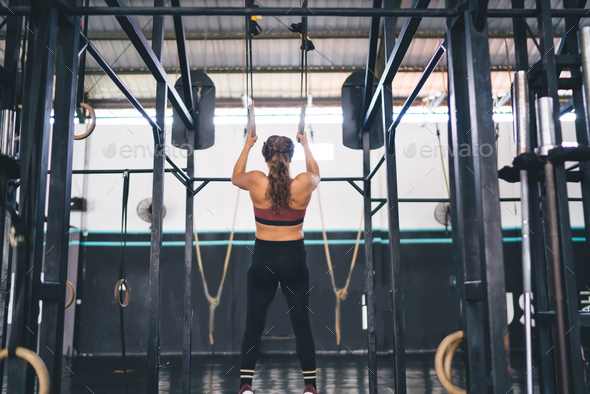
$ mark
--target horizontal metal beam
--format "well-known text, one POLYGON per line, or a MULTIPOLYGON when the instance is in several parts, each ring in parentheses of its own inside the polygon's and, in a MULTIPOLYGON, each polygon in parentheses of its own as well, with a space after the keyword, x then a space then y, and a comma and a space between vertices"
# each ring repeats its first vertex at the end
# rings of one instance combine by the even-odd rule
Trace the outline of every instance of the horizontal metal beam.
MULTIPOLYGON (((369 130, 381 106, 381 90, 390 86, 393 79, 398 71, 421 22, 422 18, 420 15, 415 17, 407 18, 400 32, 399 38, 397 40, 375 91, 364 115, 363 125, 362 130, 369 130)), ((414 0, 412 4, 416 11, 425 11, 430 3, 430 0, 414 0)))
MULTIPOLYGON (((274 108, 281 107, 290 107, 288 108, 300 107, 300 98, 287 98, 265 97, 260 97, 256 99, 256 108, 270 107, 274 108)), ((122 109, 133 108, 127 100, 114 98, 110 99, 94 99, 90 98, 87 102, 95 109, 105 108, 114 109, 122 109)), ((216 108, 244 108, 242 98, 216 98, 216 108)), ((314 105, 322 107, 339 107, 341 104, 341 97, 314 97, 314 105)), ((144 108, 155 108, 155 98, 138 99, 144 108)))
MULTIPOLYGON (((191 33, 187 32, 185 38, 188 41, 244 41, 244 32, 238 33, 235 32, 223 34, 215 33, 191 33)), ((319 32, 308 32, 313 41, 325 39, 364 39, 368 38, 368 34, 364 33, 356 33, 340 32, 334 31, 334 34, 330 33, 324 26, 324 31, 319 32)), ((266 33, 256 36, 255 40, 294 40, 301 41, 301 37, 297 34, 289 32, 274 32, 274 28, 273 31, 267 34, 266 33)), ((127 41, 129 37, 119 32, 114 32, 110 33, 96 33, 89 35, 89 39, 96 41, 127 41)), ((163 40, 170 41, 176 41, 174 34, 166 34, 163 40)), ((151 35, 146 35, 147 40, 152 40, 151 35)))
MULTIPOLYGON (((291 67, 269 67, 259 68, 252 70, 254 74, 274 74, 278 73, 289 74, 300 74, 301 72, 300 66, 295 65, 291 67)), ((354 67, 308 67, 308 73, 351 73, 359 70, 363 70, 364 66, 354 67)), ((246 70, 242 67, 208 67, 206 73, 209 74, 220 74, 224 75, 235 74, 244 74, 246 70)), ((151 75, 150 69, 125 69, 119 68, 115 70, 119 75, 151 75)), ((94 69, 86 69, 86 75, 99 75, 101 74, 100 70, 94 69)), ((175 68, 167 68, 165 69, 166 74, 172 76, 176 75, 177 71, 175 68)), ((197 70, 198 68, 193 67, 192 70, 197 70)), ((180 70, 178 70, 178 74, 180 77, 180 70)))
POLYGON ((74 15, 109 15, 116 16, 136 15, 198 16, 249 16, 253 15, 290 17, 297 16, 305 16, 312 17, 316 16, 349 17, 379 17, 383 16, 400 17, 431 17, 446 18, 458 16, 457 10, 453 8, 447 9, 418 9, 409 8, 387 9, 359 8, 336 8, 296 7, 286 8, 275 7, 255 8, 233 7, 129 7, 122 7, 68 7, 65 12, 74 15))
MULTIPOLYGON (((364 70, 364 66, 341 67, 333 66, 327 66, 325 67, 309 67, 307 72, 311 74, 334 73, 350 73, 361 70, 364 70)), ((261 67, 251 71, 255 74, 300 74, 300 66, 297 65, 284 67, 261 67)), ((218 74, 226 75, 233 74, 245 74, 245 69, 241 67, 207 67, 207 74, 213 75, 218 74)), ((124 69, 118 68, 113 70, 119 75, 152 75, 148 69, 124 69)), ((398 69, 398 73, 424 73, 425 67, 421 66, 403 66, 398 69)), ((508 67, 504 65, 491 66, 491 72, 516 72, 515 66, 508 67)), ((86 75, 102 75, 101 69, 86 69, 86 75)), ((169 76, 176 75, 178 70, 171 68, 164 69, 169 76)), ((434 73, 446 72, 445 67, 436 67, 434 73)), ((197 71, 197 68, 192 69, 197 71)))
MULTIPOLYGON (((241 33, 212 34, 208 33, 186 33, 186 41, 244 41, 244 32, 241 33)), ((319 31, 310 31, 309 36, 314 41, 328 39, 340 39, 344 40, 355 39, 369 39, 369 34, 364 33, 351 33, 334 31, 334 33, 319 31)), ((87 35, 88 39, 94 42, 101 41, 129 41, 127 35, 117 32, 110 33, 95 33, 87 35)), ((299 36, 292 33, 271 33, 267 34, 263 34, 256 36, 255 40, 302 40, 299 36)), ((433 31, 429 32, 420 31, 414 36, 414 40, 419 39, 444 39, 444 32, 433 31)), ((489 34, 489 39, 511 39, 515 37, 511 31, 489 34)), ((166 34, 164 40, 169 41, 176 41, 174 34, 166 34)), ((6 40, 6 34, 0 34, 0 41, 6 40)), ((555 35, 563 35, 565 31, 557 31, 555 35)), ((146 37, 147 41, 152 39, 150 33, 146 37)), ((534 38, 538 39, 538 36, 534 38)))
MULTIPOLYGON (((256 108, 294 108, 300 106, 300 97, 294 98, 260 97, 256 99, 256 108)), ((111 98, 107 99, 93 99, 91 98, 86 101, 95 109, 107 108, 111 110, 116 109, 123 109, 134 108, 126 99, 111 98)), ((240 98, 216 97, 216 108, 243 108, 243 102, 240 98)), ((313 97, 314 106, 323 107, 341 107, 341 97, 313 97)), ((142 98, 138 100, 144 108, 155 108, 155 98, 142 98)), ((394 106, 402 106, 405 102, 408 96, 395 96, 393 101, 394 106)), ((414 104, 421 107, 423 104, 419 102, 414 104)), ((441 105, 446 105, 445 100, 441 105)))
POLYGON ((26 6, 13 6, 9 7, 5 6, 1 6, 3 7, 0 7, 0 15, 4 16, 21 15, 29 15, 30 11, 30 7, 26 6))
MULTIPOLYGON (((282 8, 275 7, 261 8, 227 7, 181 7, 177 8, 165 7, 123 7, 119 8, 103 7, 68 7, 64 9, 64 14, 75 15, 98 15, 109 16, 138 15, 195 16, 249 16, 253 15, 270 16, 277 16, 340 17, 418 17, 451 18, 458 16, 458 11, 454 9, 435 8, 418 10, 410 8, 384 9, 376 10, 369 8, 311 8, 304 7, 282 8)), ((487 13, 488 18, 537 18, 537 9, 490 9, 487 13)), ((555 9, 551 11, 552 18, 562 18, 567 17, 586 18, 590 17, 586 9, 555 9)), ((20 7, 12 13, 5 8, 0 8, 0 15, 28 14, 28 7, 20 7)))
MULTIPOLYGON (((249 16, 254 15, 275 16, 344 17, 421 17, 452 18, 459 15, 456 9, 433 9, 418 10, 406 8, 373 10, 372 8, 315 8, 311 9, 305 8, 254 8, 232 7, 181 7, 177 8, 165 7, 126 7, 122 8, 100 7, 63 7, 65 15, 87 15, 104 16, 141 15, 152 16, 156 15, 181 16, 249 16)), ((538 12, 534 9, 490 9, 487 14, 488 18, 536 18, 538 12)), ((563 18, 567 17, 582 18, 590 17, 586 9, 555 9, 551 11, 552 18, 563 18)), ((19 7, 0 7, 0 16, 25 15, 30 14, 30 7, 26 6, 19 7)))
MULTIPOLYGON (((141 29, 134 18, 130 16, 118 16, 117 19, 122 28, 128 36, 134 47, 145 63, 157 82, 162 82, 166 83, 168 92, 168 97, 173 106, 176 110, 180 118, 188 129, 194 129, 194 124, 193 117, 190 113, 192 109, 187 109, 182 99, 176 90, 173 83, 167 75, 160 61, 152 49, 141 29)), ((123 9, 127 8, 123 0, 106 0, 109 9, 123 9)), ((171 8, 170 9, 176 10, 179 8, 171 8)))

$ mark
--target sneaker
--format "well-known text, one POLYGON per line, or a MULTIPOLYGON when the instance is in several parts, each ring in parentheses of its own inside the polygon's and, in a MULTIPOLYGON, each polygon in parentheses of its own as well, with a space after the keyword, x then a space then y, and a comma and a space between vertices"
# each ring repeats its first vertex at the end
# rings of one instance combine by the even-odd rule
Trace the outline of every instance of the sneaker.
POLYGON ((318 394, 316 390, 313 386, 312 384, 307 384, 304 389, 304 390, 303 394, 318 394))
POLYGON ((239 394, 253 394, 253 392, 250 385, 248 384, 243 384, 240 391, 239 390, 239 394))

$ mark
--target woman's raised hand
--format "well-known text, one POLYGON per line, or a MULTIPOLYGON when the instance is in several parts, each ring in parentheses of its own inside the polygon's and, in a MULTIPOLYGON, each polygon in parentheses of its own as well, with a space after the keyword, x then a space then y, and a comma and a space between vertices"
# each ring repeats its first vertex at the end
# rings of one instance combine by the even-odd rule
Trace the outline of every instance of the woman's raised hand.
POLYGON ((297 132, 296 137, 297 141, 301 143, 303 146, 307 146, 308 143, 307 138, 307 134, 305 131, 302 136, 299 132, 297 132))
POLYGON ((246 144, 247 147, 250 148, 254 145, 258 138, 258 136, 257 135, 253 137, 252 136, 250 133, 247 133, 246 144))

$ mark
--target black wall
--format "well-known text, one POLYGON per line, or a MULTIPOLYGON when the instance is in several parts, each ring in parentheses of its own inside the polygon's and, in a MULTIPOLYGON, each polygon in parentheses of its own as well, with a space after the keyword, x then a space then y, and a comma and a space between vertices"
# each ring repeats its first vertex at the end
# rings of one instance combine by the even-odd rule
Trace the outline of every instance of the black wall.
MULTIPOLYGON (((456 298, 450 239, 450 234, 443 231, 402 232, 403 277, 406 326, 406 345, 408 350, 434 350, 445 336, 459 329, 458 306, 456 298)), ((81 303, 77 306, 75 344, 78 354, 118 354, 121 350, 119 322, 119 311, 114 302, 114 286, 119 278, 120 234, 89 233, 81 242, 78 294, 81 303)), ((245 277, 254 237, 253 233, 236 233, 235 240, 242 243, 233 247, 226 280, 220 302, 215 312, 215 352, 239 352, 245 317, 245 277)), ((127 353, 142 354, 146 352, 148 301, 149 234, 129 234, 125 262, 126 273, 132 292, 130 305, 125 309, 125 328, 127 353)), ((181 353, 182 344, 183 257, 182 234, 165 234, 162 270, 161 329, 162 353, 181 353)), ((320 232, 306 232, 307 254, 312 279, 311 302, 312 318, 317 351, 338 351, 333 331, 336 299, 332 289, 320 232)), ((392 349, 391 304, 387 233, 374 232, 378 352, 392 349)), ((364 287, 364 246, 361 245, 346 300, 341 303, 342 340, 341 349, 366 350, 366 331, 362 331, 361 298, 364 287)), ((519 321, 523 313, 517 303, 521 292, 520 243, 511 238, 518 236, 517 231, 505 231, 504 251, 506 268, 507 292, 513 293, 514 317, 510 325, 512 347, 519 347, 522 343, 522 326, 519 321)), ((262 351, 296 351, 285 301, 279 289, 269 312, 262 351)), ((208 353, 213 350, 209 343, 209 305, 205 297, 195 252, 193 258, 193 352, 208 353)), ((343 286, 349 270, 356 232, 329 232, 330 248, 337 286, 343 286)), ((222 273, 227 245, 201 246, 204 269, 211 294, 215 295, 222 273)), ((588 256, 584 242, 575 244, 580 285, 589 283, 588 256)), ((199 236, 200 241, 225 241, 228 235, 223 233, 204 233, 199 236)))

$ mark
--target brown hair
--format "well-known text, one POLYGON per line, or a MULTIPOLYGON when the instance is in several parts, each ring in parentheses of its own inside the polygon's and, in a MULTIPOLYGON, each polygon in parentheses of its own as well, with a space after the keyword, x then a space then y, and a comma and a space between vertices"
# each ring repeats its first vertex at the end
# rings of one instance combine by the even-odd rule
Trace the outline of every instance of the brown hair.
POLYGON ((262 153, 266 161, 269 165, 269 186, 266 193, 266 197, 270 199, 272 203, 272 210, 274 214, 281 214, 287 209, 289 204, 291 195, 290 188, 291 176, 290 178, 289 164, 293 156, 295 146, 293 142, 290 138, 276 135, 272 135, 264 143, 262 149, 262 153))

